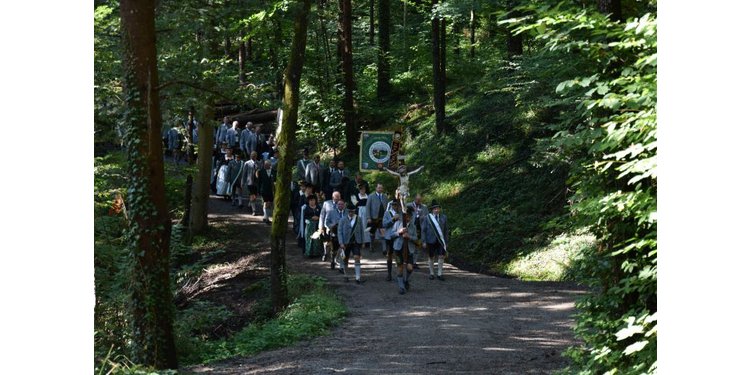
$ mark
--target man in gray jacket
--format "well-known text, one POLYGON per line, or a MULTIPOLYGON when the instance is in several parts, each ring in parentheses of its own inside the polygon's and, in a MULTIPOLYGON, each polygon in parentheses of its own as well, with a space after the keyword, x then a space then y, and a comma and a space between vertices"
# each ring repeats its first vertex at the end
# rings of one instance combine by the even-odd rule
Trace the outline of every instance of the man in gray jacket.
POLYGON ((344 167, 344 161, 339 160, 337 164, 337 168, 333 170, 332 174, 331 174, 329 183, 331 191, 342 191, 342 183, 343 177, 349 177, 344 167))
MULTIPOLYGON (((357 215, 357 207, 350 203, 348 207, 348 215, 342 216, 338 224, 337 233, 340 242, 339 249, 344 252, 344 257, 341 263, 341 272, 345 274, 347 269, 350 255, 353 254, 355 263, 355 279, 357 284, 361 284, 361 266, 360 262, 361 256, 361 249, 364 239, 364 224, 361 219, 357 215)), ((341 201, 340 201, 339 206, 342 206, 341 201)))
POLYGON ((253 122, 247 122, 244 129, 240 132, 239 145, 240 149, 244 158, 249 160, 250 152, 247 148, 248 143, 250 135, 253 131, 253 122))
MULTIPOLYGON (((331 269, 335 269, 335 263, 336 253, 339 247, 339 243, 337 237, 337 226, 340 219, 344 214, 345 202, 341 198, 339 193, 335 192, 331 200, 325 201, 322 207, 319 223, 319 229, 322 229, 327 236, 330 237, 331 249, 331 263, 330 265, 331 269)), ((326 251, 324 246, 324 253, 323 260, 326 256, 326 251)))
POLYGON ((316 192, 320 191, 321 187, 320 164, 320 156, 316 154, 313 158, 313 161, 308 164, 305 169, 305 180, 309 185, 313 186, 313 190, 316 192))
MULTIPOLYGON (((407 207, 413 208, 413 219, 414 219, 417 232, 417 237, 414 238, 415 241, 419 240, 421 246, 421 225, 422 221, 429 213, 427 206, 422 202, 422 198, 421 194, 415 194, 413 202, 407 203, 407 207)), ((419 269, 417 262, 421 249, 417 248, 414 255, 411 259, 414 269, 419 269)))
POLYGON ((387 268, 388 274, 386 281, 392 281, 392 266, 394 246, 394 240, 399 236, 397 232, 399 226, 395 225, 401 220, 402 211, 400 202, 394 198, 390 203, 390 207, 386 211, 383 218, 382 228, 385 229, 385 238, 387 246, 387 250, 386 254, 387 258, 387 268))
POLYGON ((438 267, 437 278, 444 282, 443 271, 443 264, 445 256, 447 252, 448 229, 446 216, 440 212, 441 208, 434 198, 430 206, 431 213, 424 218, 421 225, 422 239, 422 247, 428 250, 429 262, 430 280, 434 280, 434 258, 438 256, 438 267))
POLYGON ((384 256, 387 250, 384 240, 384 232, 381 228, 382 220, 386 210, 388 199, 384 192, 384 189, 382 183, 377 183, 375 192, 374 192, 368 196, 367 205, 367 212, 369 216, 367 219, 367 224, 370 230, 372 241, 371 250, 374 245, 374 240, 380 240, 384 256))
POLYGON ((413 271, 412 263, 408 260, 413 257, 416 249, 417 231, 412 207, 408 207, 404 214, 403 219, 394 223, 394 230, 398 236, 393 240, 394 255, 398 268, 397 279, 399 287, 399 294, 404 294, 409 288, 409 279, 413 271))
POLYGON ((215 137, 215 144, 217 149, 219 149, 221 145, 225 140, 227 131, 231 125, 230 126, 230 121, 228 116, 224 116, 222 124, 220 124, 216 132, 215 137))

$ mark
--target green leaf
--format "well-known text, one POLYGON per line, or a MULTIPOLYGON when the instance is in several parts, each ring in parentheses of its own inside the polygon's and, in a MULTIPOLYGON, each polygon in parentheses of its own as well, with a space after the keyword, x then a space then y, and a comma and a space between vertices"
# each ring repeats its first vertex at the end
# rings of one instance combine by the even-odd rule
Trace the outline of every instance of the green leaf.
POLYGON ((648 341, 640 341, 630 345, 625 349, 624 354, 627 355, 637 352, 643 349, 648 343, 648 341))

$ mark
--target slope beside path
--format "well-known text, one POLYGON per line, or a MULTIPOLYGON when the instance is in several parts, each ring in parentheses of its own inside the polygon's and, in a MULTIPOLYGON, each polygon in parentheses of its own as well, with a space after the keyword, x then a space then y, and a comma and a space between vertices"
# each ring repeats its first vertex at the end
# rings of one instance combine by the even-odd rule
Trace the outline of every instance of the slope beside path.
MULTIPOLYGON (((303 257, 290 232, 287 241, 287 261, 290 271, 324 276, 349 308, 349 315, 330 335, 300 342, 293 346, 187 369, 193 373, 230 374, 322 374, 345 373, 429 374, 452 373, 515 374, 549 374, 566 366, 567 360, 561 356, 562 351, 576 343, 572 330, 575 300, 585 293, 585 289, 573 283, 543 282, 527 282, 484 275, 460 270, 447 263, 445 270, 446 281, 430 280, 424 257, 420 259, 422 267, 411 276, 411 291, 399 296, 396 281, 386 282, 386 261, 380 252, 363 251, 363 285, 358 285, 320 260, 303 257)), ((212 199, 210 220, 251 226, 253 230, 263 234, 264 246, 268 246, 270 227, 263 224, 260 217, 238 212, 227 203, 212 199)), ((460 249, 460 244, 454 244, 452 249, 460 249)))

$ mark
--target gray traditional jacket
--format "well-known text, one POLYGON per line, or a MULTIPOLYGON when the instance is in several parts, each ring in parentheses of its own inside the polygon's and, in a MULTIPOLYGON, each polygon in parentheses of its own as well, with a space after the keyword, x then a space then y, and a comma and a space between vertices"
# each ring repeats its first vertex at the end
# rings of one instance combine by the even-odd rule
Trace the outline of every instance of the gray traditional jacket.
POLYGON ((358 216, 354 215, 355 223, 353 228, 351 224, 351 218, 346 214, 342 217, 341 217, 338 224, 337 233, 340 243, 347 244, 351 243, 352 241, 358 244, 362 244, 364 237, 364 225, 361 218, 358 216))
MULTIPOLYGON (((417 232, 415 218, 412 216, 411 220, 405 224, 407 229, 407 233, 409 237, 409 240, 406 240, 402 235, 398 235, 395 239, 393 245, 394 249, 398 251, 403 249, 404 243, 408 243, 408 249, 409 253, 414 253, 416 249, 417 232)), ((402 228, 401 221, 394 224, 396 234, 402 228)))
MULTIPOLYGON (((433 244, 439 242, 439 236, 434 228, 433 224, 431 221, 432 214, 429 214, 422 219, 421 228, 421 238, 423 243, 433 244)), ((449 240, 448 236, 449 236, 447 224, 447 217, 441 213, 437 219, 446 242, 449 240)))

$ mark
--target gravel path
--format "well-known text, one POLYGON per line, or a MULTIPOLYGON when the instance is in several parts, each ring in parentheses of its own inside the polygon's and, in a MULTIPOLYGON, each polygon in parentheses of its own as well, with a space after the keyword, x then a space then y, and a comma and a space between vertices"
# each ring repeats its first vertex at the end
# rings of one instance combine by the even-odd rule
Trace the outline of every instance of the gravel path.
MULTIPOLYGON (((446 281, 429 280, 424 255, 420 258, 422 268, 415 271, 411 278, 411 291, 399 296, 396 281, 387 282, 385 260, 380 252, 363 252, 363 285, 350 281, 318 259, 305 259, 292 236, 288 238, 287 262, 291 271, 324 276, 349 307, 349 315, 341 325, 333 329, 330 336, 320 337, 285 348, 188 369, 191 373, 234 374, 324 374, 341 373, 374 374, 438 374, 449 373, 494 374, 549 374, 566 366, 567 360, 561 356, 562 351, 576 342, 572 330, 575 299, 584 294, 586 289, 571 283, 541 282, 526 282, 489 276, 460 270, 448 264, 445 268, 446 281)), ((233 209, 211 210, 210 220, 250 222, 252 229, 269 233, 270 227, 259 222, 261 218, 239 213, 233 209)), ((212 202, 212 208, 219 205, 230 206, 227 202, 212 202)), ((453 244, 452 249, 460 249, 459 244, 453 244)), ((353 275, 353 260, 349 269, 353 275)))

